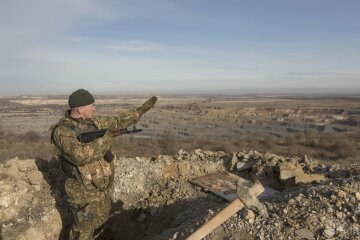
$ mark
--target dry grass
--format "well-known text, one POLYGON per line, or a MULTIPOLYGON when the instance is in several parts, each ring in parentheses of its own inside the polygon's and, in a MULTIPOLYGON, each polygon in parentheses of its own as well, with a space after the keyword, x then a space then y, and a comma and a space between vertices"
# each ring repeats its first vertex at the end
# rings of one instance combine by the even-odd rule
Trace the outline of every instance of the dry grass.
MULTIPOLYGON (((290 135, 280 138, 276 138, 269 136, 251 135, 240 138, 233 138, 223 137, 212 139, 202 136, 183 138, 178 137, 171 133, 161 138, 141 138, 134 135, 128 135, 119 137, 114 140, 113 149, 114 153, 120 156, 130 157, 141 156, 156 156, 160 154, 175 154, 180 148, 190 152, 197 148, 214 151, 234 152, 244 148, 247 149, 253 149, 262 152, 267 151, 287 156, 302 156, 306 154, 317 158, 330 160, 345 159, 354 159, 360 157, 360 136, 356 135, 347 138, 342 135, 328 134, 316 134, 312 131, 305 134, 298 134, 290 135)), ((22 159, 35 158, 50 159, 54 153, 48 137, 44 137, 34 131, 29 131, 23 134, 17 134, 0 128, 0 143, 2 147, 0 150, 0 161, 12 158, 16 156, 22 159)))
POLYGON ((33 131, 29 131, 23 134, 17 134, 13 132, 9 131, 5 131, 0 128, 0 143, 2 147, 0 149, 0 161, 12 158, 17 156, 22 159, 34 158, 39 157, 45 159, 50 159, 52 155, 52 148, 49 142, 47 137, 42 137, 38 133, 33 131))
POLYGON ((121 155, 128 156, 155 156, 159 154, 175 154, 179 149, 183 149, 187 151, 192 151, 197 148, 206 150, 231 152, 238 151, 243 148, 248 149, 253 149, 262 152, 270 152, 288 156, 299 156, 308 155, 317 158, 328 160, 347 159, 352 158, 354 159, 360 156, 360 141, 358 140, 344 138, 344 136, 315 134, 298 134, 294 135, 288 135, 282 138, 275 138, 270 136, 250 135, 240 139, 224 137, 215 139, 211 139, 203 137, 189 138, 180 138, 170 135, 160 139, 148 138, 144 139, 127 136, 118 138, 113 150, 121 155))

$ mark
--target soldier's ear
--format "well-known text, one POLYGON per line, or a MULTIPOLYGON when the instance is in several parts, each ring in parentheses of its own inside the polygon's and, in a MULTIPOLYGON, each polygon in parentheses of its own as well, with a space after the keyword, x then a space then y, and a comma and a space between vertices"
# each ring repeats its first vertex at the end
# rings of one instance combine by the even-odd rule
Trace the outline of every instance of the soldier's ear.
POLYGON ((80 115, 82 114, 82 108, 81 107, 77 107, 76 109, 76 113, 80 115))

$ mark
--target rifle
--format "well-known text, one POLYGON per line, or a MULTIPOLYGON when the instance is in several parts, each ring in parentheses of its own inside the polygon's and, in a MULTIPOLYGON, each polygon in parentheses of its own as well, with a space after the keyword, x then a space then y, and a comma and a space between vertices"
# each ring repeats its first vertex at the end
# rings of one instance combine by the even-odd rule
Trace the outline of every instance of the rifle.
MULTIPOLYGON (((97 130, 99 131, 88 132, 82 133, 77 136, 77 139, 82 143, 87 143, 95 140, 99 138, 104 136, 105 132, 109 129, 107 129, 97 130)), ((143 130, 141 129, 137 129, 134 125, 133 128, 130 130, 126 129, 128 128, 116 129, 110 129, 110 132, 113 137, 120 136, 118 135, 130 134, 140 132, 143 130)))

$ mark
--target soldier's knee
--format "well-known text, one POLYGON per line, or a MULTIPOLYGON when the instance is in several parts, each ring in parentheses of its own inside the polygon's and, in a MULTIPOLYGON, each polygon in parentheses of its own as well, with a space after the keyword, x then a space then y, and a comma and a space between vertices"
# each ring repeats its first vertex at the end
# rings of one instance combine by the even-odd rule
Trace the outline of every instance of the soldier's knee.
POLYGON ((76 227, 74 227, 71 231, 69 236, 69 240, 93 240, 93 229, 89 229, 85 228, 86 229, 80 229, 76 227))
POLYGON ((79 226, 84 224, 88 224, 92 222, 94 218, 93 214, 89 212, 88 213, 85 209, 87 205, 86 205, 82 207, 75 206, 71 206, 71 211, 73 218, 75 224, 79 226))
POLYGON ((76 214, 75 218, 75 222, 79 225, 86 224, 93 222, 94 218, 93 214, 84 212, 82 211, 78 211, 76 214))

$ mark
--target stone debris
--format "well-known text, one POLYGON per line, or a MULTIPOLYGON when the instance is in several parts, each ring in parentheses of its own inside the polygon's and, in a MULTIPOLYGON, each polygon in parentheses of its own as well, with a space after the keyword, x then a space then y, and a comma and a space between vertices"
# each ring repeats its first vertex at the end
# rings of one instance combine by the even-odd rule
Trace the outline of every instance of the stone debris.
POLYGON ((299 163, 287 162, 283 162, 278 165, 279 170, 278 170, 280 174, 279 173, 280 180, 287 180, 294 177, 302 175, 304 175, 303 169, 302 168, 299 163))
POLYGON ((322 174, 298 174, 300 175, 296 175, 293 179, 294 179, 294 184, 307 183, 315 182, 319 182, 325 180, 325 176, 322 174))
POLYGON ((237 162, 236 167, 237 170, 239 171, 243 171, 251 169, 253 166, 254 164, 255 166, 256 161, 248 161, 246 162, 237 162))
MULTIPOLYGON (((241 150, 234 153, 214 152, 197 149, 191 153, 181 150, 174 156, 162 155, 155 157, 120 158, 115 160, 116 166, 114 193, 113 199, 121 208, 114 211, 109 227, 113 239, 144 239, 155 240, 184 239, 229 204, 224 200, 189 183, 189 179, 213 173, 227 171, 232 164, 233 173, 252 181, 259 180, 264 186, 276 188, 279 192, 273 196, 260 200, 267 208, 269 218, 262 217, 256 208, 245 209, 233 216, 205 238, 209 240, 222 239, 303 239, 360 239, 360 170, 337 166, 326 166, 306 156, 293 158, 267 153, 263 154, 256 151, 241 150), (251 168, 243 169, 242 167, 252 162, 251 168)), ((58 162, 31 159, 25 160, 15 158, 0 164, 0 238, 4 240, 21 239, 58 239, 62 227, 67 225, 68 214, 65 205, 66 200, 61 189, 63 182, 58 162)))
POLYGON ((244 209, 242 212, 242 217, 243 215, 244 219, 248 220, 256 218, 255 217, 255 215, 253 211, 248 209, 244 209))
POLYGON ((42 176, 41 172, 36 171, 32 171, 30 172, 26 175, 29 183, 32 185, 39 185, 41 184, 43 180, 43 176, 42 176))
POLYGON ((360 192, 356 192, 355 195, 357 200, 360 201, 360 192))
POLYGON ((315 240, 313 233, 308 229, 306 228, 301 228, 303 229, 299 229, 295 231, 295 234, 299 236, 302 239, 315 240))
POLYGON ((335 234, 335 229, 332 228, 328 226, 326 226, 323 232, 324 237, 328 238, 332 238, 335 234))
POLYGON ((233 171, 235 166, 238 164, 238 158, 236 154, 237 153, 233 153, 232 158, 230 162, 230 166, 229 167, 230 171, 233 171))
MULTIPOLYGON (((250 172, 251 177, 253 180, 258 179, 272 187, 277 188, 289 187, 303 183, 319 182, 326 179, 324 172, 327 172, 326 166, 322 166, 312 159, 305 155, 303 158, 290 158, 268 153, 262 155, 258 152, 254 151, 245 152, 244 150, 237 154, 239 160, 237 163, 237 171, 240 172, 245 171, 250 172)), ((233 160, 231 164, 235 164, 233 160)))

